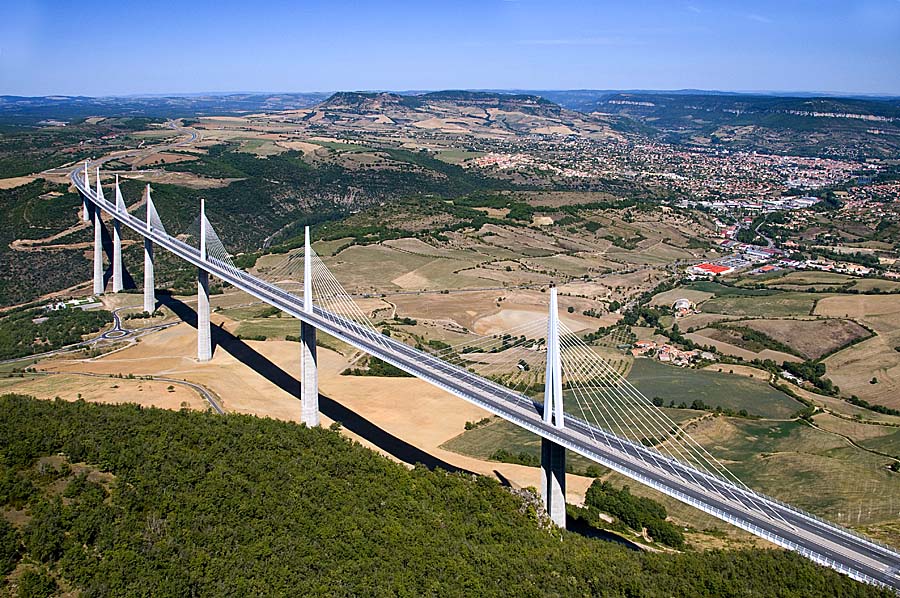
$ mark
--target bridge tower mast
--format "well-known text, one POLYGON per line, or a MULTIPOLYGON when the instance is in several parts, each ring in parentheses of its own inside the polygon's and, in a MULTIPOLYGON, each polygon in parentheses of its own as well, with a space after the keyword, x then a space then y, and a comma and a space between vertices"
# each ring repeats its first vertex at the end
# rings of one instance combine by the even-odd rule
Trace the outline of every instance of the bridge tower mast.
MULTIPOLYGON (((203 362, 209 361, 212 356, 211 344, 210 323, 209 278, 209 273, 201 267, 198 267, 198 292, 197 315, 198 345, 198 361, 203 362)), ((207 225, 205 213, 205 200, 201 197, 200 214, 200 258, 204 263, 207 259, 207 241, 206 237, 207 225)))
MULTIPOLYGON (((95 206, 93 210, 94 229, 93 276, 93 294, 98 295, 103 294, 105 289, 104 278, 102 237, 102 226, 101 211, 99 207, 95 206)), ((103 193, 100 178, 100 167, 96 168, 96 195, 98 199, 103 199, 103 193)))
MULTIPOLYGON (((86 194, 82 193, 82 220, 85 222, 91 222, 91 204, 86 194)), ((83 175, 84 185, 86 189, 90 189, 88 166, 88 161, 86 160, 84 164, 83 175)))
MULTIPOLYGON (((543 415, 544 422, 559 428, 564 428, 563 402, 558 312, 557 287, 551 287, 546 353, 545 396, 543 415)), ((565 528, 566 521, 565 464, 565 448, 543 437, 541 443, 541 491, 545 508, 552 521, 560 528, 565 528)))
MULTIPOLYGON (((316 328, 310 324, 301 321, 301 422, 311 427, 320 425, 318 396, 317 356, 316 345, 316 328)), ((310 239, 309 226, 305 230, 304 273, 304 284, 303 307, 305 313, 313 313, 312 268, 312 253, 310 239)))
MULTIPOLYGON (((144 302, 143 300, 144 311, 148 313, 153 313, 156 307, 153 244, 149 236, 145 236, 143 241, 144 247, 144 302)), ((150 191, 150 186, 148 183, 145 190, 146 222, 147 230, 151 232, 151 214, 153 210, 153 206, 150 191)))
MULTIPOLYGON (((117 293, 123 290, 123 275, 121 231, 121 225, 117 217, 113 217, 113 292, 117 293)), ((125 212, 125 206, 119 184, 119 178, 116 174, 115 189, 116 212, 125 212)))

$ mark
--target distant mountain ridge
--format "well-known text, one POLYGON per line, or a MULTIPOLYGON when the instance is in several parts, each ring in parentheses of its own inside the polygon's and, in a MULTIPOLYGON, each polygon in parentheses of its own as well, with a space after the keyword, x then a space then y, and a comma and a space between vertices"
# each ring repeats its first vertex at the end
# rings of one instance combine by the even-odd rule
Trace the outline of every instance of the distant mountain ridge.
POLYGON ((538 95, 514 94, 460 90, 441 91, 407 95, 390 92, 336 92, 317 107, 323 109, 350 109, 368 112, 377 112, 390 105, 415 109, 423 108, 434 103, 445 103, 482 108, 496 108, 504 110, 513 110, 542 115, 558 114, 563 110, 559 105, 538 95))
POLYGON ((269 110, 273 111, 305 108, 316 104, 327 98, 329 93, 252 93, 184 96, 114 97, 58 96, 27 97, 6 95, 0 96, 0 124, 32 125, 44 119, 77 120, 92 116, 171 118, 205 115, 235 114, 269 110))
POLYGON ((455 104, 506 109, 514 107, 528 111, 564 109, 588 113, 595 111, 627 112, 619 108, 609 109, 618 102, 631 100, 649 102, 661 109, 676 110, 688 103, 700 104, 711 110, 736 110, 746 114, 779 108, 803 111, 807 102, 815 101, 815 111, 842 112, 849 105, 855 113, 896 117, 900 111, 900 98, 802 93, 776 94, 689 90, 664 91, 648 90, 454 90, 432 91, 358 91, 279 93, 258 92, 115 96, 101 97, 59 95, 31 97, 0 94, 0 120, 25 122, 41 118, 75 119, 90 116, 120 116, 173 117, 302 109, 321 103, 334 107, 341 105, 366 109, 379 103, 418 108, 430 102, 451 102, 455 104))
POLYGON ((504 129, 508 134, 547 135, 585 134, 600 138, 619 133, 653 137, 673 144, 716 145, 726 148, 859 159, 873 157, 889 158, 900 153, 900 98, 847 97, 803 94, 779 95, 728 92, 563 90, 448 90, 440 91, 341 91, 334 93, 248 93, 137 97, 46 96, 42 97, 0 96, 0 127, 40 126, 48 121, 76 121, 91 116, 172 118, 313 109, 323 113, 324 122, 335 123, 345 116, 347 125, 366 127, 365 119, 381 124, 407 123, 449 134, 504 129))

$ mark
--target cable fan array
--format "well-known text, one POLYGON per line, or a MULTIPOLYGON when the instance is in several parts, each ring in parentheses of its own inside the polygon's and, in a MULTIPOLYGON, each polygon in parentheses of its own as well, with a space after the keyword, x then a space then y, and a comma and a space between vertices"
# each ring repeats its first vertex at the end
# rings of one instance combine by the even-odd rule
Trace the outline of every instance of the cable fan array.
POLYGON ((147 214, 147 218, 149 222, 151 229, 160 232, 165 235, 167 232, 153 203, 150 196, 150 188, 148 184, 145 190, 145 203, 147 214))
POLYGON ((542 395, 546 348, 547 318, 542 317, 497 333, 471 337, 464 341, 453 345, 441 346, 436 350, 430 351, 432 355, 506 387, 516 392, 532 397, 542 395))
MULTIPOLYGON (((705 486, 692 469, 725 480, 747 490, 751 497, 733 495, 729 497, 759 509, 752 499, 753 492, 662 410, 648 399, 577 334, 560 322, 560 344, 565 397, 564 402, 567 413, 593 426, 590 432, 594 441, 628 452, 627 441, 645 448, 637 453, 647 464, 669 470, 686 481, 705 486), (593 428, 609 432, 598 437, 593 428), (677 462, 689 468, 674 467, 677 462)), ((456 344, 439 347, 432 355, 501 385, 536 402, 542 394, 546 354, 547 317, 543 317, 515 326, 500 333, 478 336, 456 344)), ((311 284, 316 312, 338 326, 351 328, 383 346, 388 347, 387 341, 314 250, 310 249, 311 284)), ((207 259, 240 276, 240 272, 208 218, 204 218, 207 259)), ((284 264, 268 277, 289 275, 291 284, 306 258, 302 250, 290 253, 284 264)), ((162 229, 162 224, 152 202, 147 202, 151 224, 162 229)), ((198 229, 200 222, 199 218, 194 221, 198 229)))
MULTIPOLYGON (((656 406, 577 334, 560 322, 560 338, 566 413, 590 424, 592 440, 629 453, 628 442, 644 448, 635 453, 648 464, 668 470, 688 482, 708 487, 698 476, 698 472, 730 482, 746 490, 748 495, 731 493, 730 499, 736 499, 752 508, 764 510, 753 498, 755 494, 660 408, 656 406), (600 435, 594 432, 593 427, 608 433, 600 435), (677 467, 678 463, 689 467, 677 467)), ((542 317, 494 334, 478 336, 456 344, 441 347, 430 354, 521 394, 536 404, 542 396, 546 353, 547 317, 542 317)), ((340 283, 315 251, 310 249, 311 286, 316 313, 338 326, 351 328, 383 346, 388 347, 386 338, 340 283)), ((208 219, 204 219, 208 259, 236 274, 241 272, 234 264, 228 251, 208 219)), ((289 276, 280 283, 295 283, 306 257, 303 251, 293 251, 279 268, 268 273, 268 278, 289 276)), ((151 223, 160 219, 149 202, 151 223)))
POLYGON ((317 313, 339 326, 349 327, 362 334, 380 345, 387 347, 386 337, 378 331, 370 319, 356 303, 330 271, 315 251, 310 248, 310 266, 312 273, 313 304, 317 313))
POLYGON ((729 482, 746 491, 746 494, 726 490, 728 497, 718 486, 713 490, 725 498, 736 500, 755 510, 774 516, 773 511, 756 499, 757 495, 660 408, 655 405, 621 374, 612 367, 579 336, 564 324, 560 323, 560 339, 566 411, 599 429, 611 433, 599 436, 591 429, 590 434, 594 441, 606 444, 612 448, 635 454, 646 463, 674 474, 686 482, 710 489, 709 483, 699 477, 698 472, 729 482), (643 446, 643 451, 630 450, 625 441, 643 446), (678 467, 678 463, 689 466, 688 468, 678 467))

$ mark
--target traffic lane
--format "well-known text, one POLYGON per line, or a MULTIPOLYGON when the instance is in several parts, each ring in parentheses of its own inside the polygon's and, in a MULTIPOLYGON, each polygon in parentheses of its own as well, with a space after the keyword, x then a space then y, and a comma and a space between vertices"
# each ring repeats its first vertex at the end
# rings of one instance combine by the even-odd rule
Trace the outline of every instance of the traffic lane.
MULTIPOLYGON (((849 554, 820 544, 803 535, 786 528, 784 523, 761 517, 752 512, 746 513, 736 512, 733 505, 721 500, 716 496, 710 496, 709 492, 719 493, 723 491, 731 493, 731 489, 722 484, 720 488, 711 483, 698 489, 688 484, 672 484, 669 478, 661 476, 658 472, 641 467, 639 462, 637 469, 642 469, 641 474, 653 480, 660 485, 682 493, 698 502, 709 506, 722 512, 729 513, 736 519, 743 519, 745 523, 753 525, 787 541, 796 544, 821 557, 849 565, 865 574, 888 583, 892 583, 892 578, 888 573, 854 557, 854 555, 864 555, 888 568, 890 564, 884 563, 880 553, 873 551, 868 544, 858 542, 856 538, 834 534, 830 528, 815 525, 809 530, 809 524, 820 522, 801 517, 777 504, 770 503, 766 505, 784 518, 787 514, 796 526, 813 536, 822 536, 821 531, 826 531, 829 540, 847 551, 853 551, 849 554)), ((626 470, 635 470, 633 458, 639 457, 638 451, 633 451, 625 456, 633 459, 622 460, 621 455, 613 452, 607 452, 606 457, 626 470)), ((467 388, 456 385, 456 390, 463 394, 467 392, 467 388)), ((581 448, 589 449, 594 447, 581 443, 581 448)), ((502 405, 494 404, 498 411, 502 411, 502 405)), ((379 347, 369 347, 374 353, 379 347)), ((452 386, 449 380, 444 382, 452 386)))
MULTIPOLYGON (((835 561, 850 564, 865 574, 888 582, 892 578, 883 571, 855 558, 853 554, 866 556, 890 568, 890 563, 883 563, 882 554, 872 550, 868 544, 858 542, 855 538, 832 533, 832 529, 815 524, 811 530, 809 525, 818 521, 801 517, 777 504, 771 502, 766 505, 780 516, 791 520, 792 524, 811 535, 820 537, 826 535, 829 541, 853 553, 848 554, 820 544, 802 534, 796 533, 788 528, 785 523, 758 516, 755 512, 746 513, 735 511, 735 506, 708 493, 732 492, 730 488, 723 484, 717 487, 710 479, 702 478, 708 483, 697 489, 689 484, 673 484, 670 479, 653 470, 641 466, 640 453, 632 450, 624 456, 613 451, 606 451, 605 457, 627 470, 638 469, 640 474, 655 481, 659 485, 681 493, 700 503, 726 513, 730 513, 735 519, 742 519, 746 523, 766 530, 773 535, 803 547, 813 553, 835 561), (635 464, 635 457, 640 460, 635 464)), ((451 381, 443 381, 448 386, 454 387, 457 392, 465 395, 469 388, 455 384, 451 381)), ((597 447, 577 442, 581 449, 596 450, 597 447)), ((494 404, 496 410, 502 412, 504 400, 494 404)), ((372 352, 380 352, 378 346, 369 346, 372 352)), ((741 503, 746 510, 748 505, 741 503)))
MULTIPOLYGON (((266 300, 271 300, 272 291, 275 290, 275 294, 280 297, 282 301, 287 300, 284 307, 294 308, 287 311, 296 311, 300 306, 299 302, 295 297, 269 285, 264 285, 256 279, 252 279, 255 284, 251 285, 256 288, 257 292, 261 293, 266 300)), ((407 345, 403 345, 402 353, 414 360, 413 364, 404 364, 408 367, 411 367, 422 374, 425 379, 434 378, 433 376, 427 375, 419 369, 419 365, 415 361, 421 357, 425 357, 428 362, 430 360, 427 355, 417 352, 407 345)), ((448 379, 441 380, 439 385, 443 385, 454 389, 455 393, 467 397, 473 384, 459 385, 453 380, 454 376, 449 376, 448 379)), ((859 544, 843 536, 834 534, 831 528, 823 525, 816 526, 816 529, 827 532, 830 538, 838 537, 842 544, 853 546, 859 546, 859 544)), ((457 376, 461 373, 464 378, 470 378, 470 373, 462 371, 451 371, 457 369, 447 364, 438 360, 437 369, 445 374, 449 373, 457 376), (448 367, 452 370, 448 372, 448 367)), ((357 342, 365 345, 374 353, 381 353, 385 348, 380 344, 375 344, 371 343, 371 338, 357 338, 357 342)), ((174 252, 178 254, 186 253, 186 255, 194 258, 199 261, 197 250, 183 243, 179 243, 188 252, 178 251, 174 252)), ((489 394, 493 394, 493 390, 490 386, 479 380, 475 380, 474 386, 478 389, 484 391, 489 394)), ((709 499, 704 493, 697 494, 684 492, 699 502, 704 503, 709 499)), ((536 417, 536 413, 533 411, 524 415, 528 418, 537 420, 530 423, 539 426, 543 423, 541 418, 536 417)), ((511 402, 498 397, 500 404, 494 401, 493 408, 501 412, 505 411, 502 404, 511 402)), ((734 506, 727 504, 721 504, 723 512, 733 512, 734 506)), ((662 479, 657 476, 652 476, 662 487, 667 487, 666 480, 662 479)), ((598 447, 581 443, 581 448, 589 451, 598 447)), ((768 521, 757 520, 768 525, 758 525, 763 529, 768 529, 772 527, 768 521)), ((834 560, 846 561, 846 556, 842 559, 840 553, 834 553, 834 560)), ((805 518, 800 518, 796 520, 804 527, 806 526, 802 524, 808 524, 809 520, 805 518)), ((810 552, 818 554, 818 549, 823 547, 814 544, 814 548, 809 548, 810 552)), ((488 400, 478 400, 474 397, 471 397, 472 402, 481 403, 492 403, 488 400)), ((631 470, 631 467, 627 467, 631 462, 619 462, 621 467, 631 470)), ((225 272, 223 277, 222 273, 217 273, 217 276, 222 276, 226 281, 230 279, 229 273, 225 272)), ((347 333, 338 329, 333 331, 339 337, 347 333)), ((522 414, 517 417, 513 417, 506 413, 507 419, 515 420, 520 418, 522 414)), ((639 453, 633 451, 629 456, 632 458, 639 457, 639 453)), ((142 222, 141 226, 137 227, 138 233, 145 229, 142 222)), ((807 542, 795 542, 796 544, 805 546, 807 542)), ((522 402, 517 398, 515 402, 517 406, 522 402)), ((239 279, 246 280, 248 277, 241 275, 239 279)), ((779 525, 773 529, 783 530, 779 525)), ((208 266, 208 263, 203 263, 204 268, 208 266)), ((874 573, 878 573, 878 571, 869 569, 874 573)), ((167 236, 166 241, 172 239, 167 236)), ((171 243, 163 243, 163 245, 168 245, 171 243)), ((401 348, 395 346, 396 350, 401 348)), ((192 258, 187 261, 194 261, 192 258)), ((194 264, 199 266, 199 262, 194 264)), ((103 203, 111 205, 104 201, 103 203)), ((773 532, 773 535, 779 535, 773 532)), ((862 546, 868 546, 866 543, 862 546)), ((799 540, 804 540, 798 537, 799 540)))

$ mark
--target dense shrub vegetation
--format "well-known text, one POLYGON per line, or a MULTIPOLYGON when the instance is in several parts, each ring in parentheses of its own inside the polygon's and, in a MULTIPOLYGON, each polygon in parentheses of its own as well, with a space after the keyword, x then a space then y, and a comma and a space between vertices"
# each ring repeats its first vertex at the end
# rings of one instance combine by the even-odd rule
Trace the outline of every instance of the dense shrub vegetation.
POLYGON ((8 359, 57 349, 81 341, 84 335, 98 332, 114 318, 109 311, 101 310, 84 311, 80 309, 64 309, 56 311, 45 311, 41 309, 28 309, 14 312, 0 320, 0 359, 8 359))
POLYGON ((0 555, 8 567, 19 559, 8 550, 21 551, 21 566, 33 572, 19 581, 53 590, 51 583, 81 589, 85 596, 291 595, 370 596, 394 595, 623 596, 889 596, 813 565, 794 554, 771 550, 672 555, 633 553, 619 546, 564 533, 542 531, 522 501, 491 480, 418 468, 411 471, 341 437, 338 432, 247 416, 168 411, 122 406, 40 401, 10 395, 0 398, 0 478, 28 479, 36 489, 26 501, 30 521, 11 534, 9 526, 0 525, 0 555))
POLYGON ((654 540, 673 547, 680 548, 684 546, 684 535, 678 527, 666 520, 667 512, 663 505, 651 499, 633 495, 627 486, 617 489, 608 482, 596 479, 586 493, 585 507, 612 515, 634 530, 639 531, 646 529, 649 536, 654 540))
MULTIPOLYGON (((18 239, 39 239, 64 230, 68 227, 78 223, 78 212, 81 202, 77 194, 65 193, 67 187, 48 183, 40 178, 30 183, 9 189, 0 189, 0 286, 0 305, 16 304, 28 301, 45 293, 74 285, 85 280, 91 274, 90 264, 81 250, 63 250, 43 251, 38 254, 27 251, 14 251, 9 244, 18 239)), ((83 231, 85 237, 76 240, 87 240, 87 232, 83 231)))
POLYGON ((812 359, 801 363, 784 361, 781 367, 792 374, 810 382, 819 390, 825 394, 834 395, 840 390, 830 380, 824 377, 826 373, 826 364, 812 359))
POLYGON ((375 357, 368 357, 366 361, 368 367, 360 368, 350 368, 341 373, 342 375, 361 376, 390 377, 412 377, 410 374, 393 365, 375 357))

